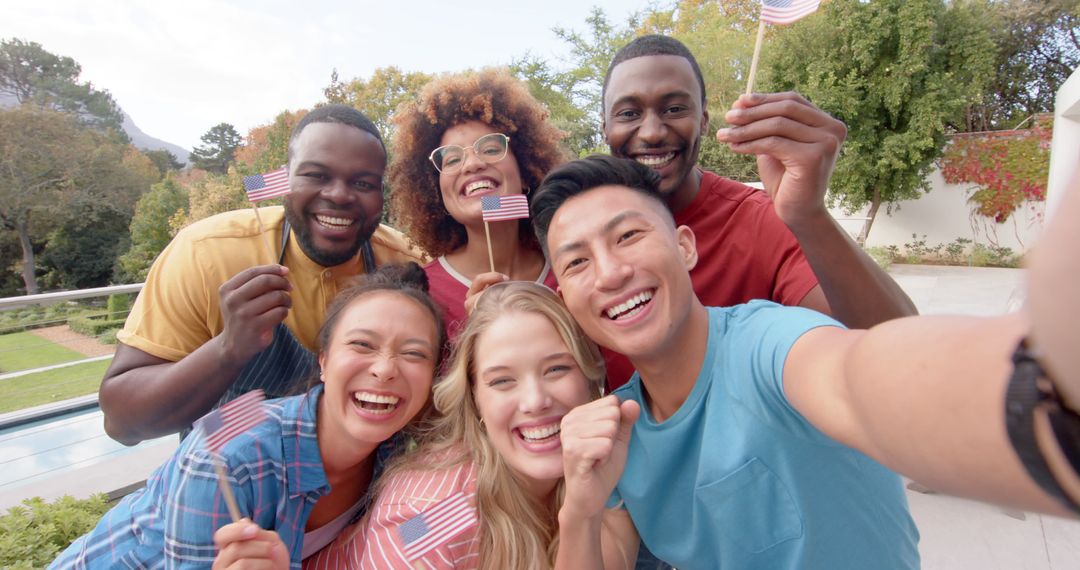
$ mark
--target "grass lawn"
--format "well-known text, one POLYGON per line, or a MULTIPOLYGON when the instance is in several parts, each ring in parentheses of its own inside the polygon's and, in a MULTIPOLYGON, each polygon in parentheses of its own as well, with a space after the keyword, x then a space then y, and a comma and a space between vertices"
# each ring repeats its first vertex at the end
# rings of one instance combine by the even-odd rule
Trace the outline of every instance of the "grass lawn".
POLYGON ((111 361, 103 360, 28 375, 0 381, 0 413, 8 412, 57 401, 68 399, 93 393, 97 391, 104 373, 111 361))
POLYGON ((0 336, 0 373, 18 371, 86 358, 82 354, 51 342, 28 332, 20 332, 0 336))

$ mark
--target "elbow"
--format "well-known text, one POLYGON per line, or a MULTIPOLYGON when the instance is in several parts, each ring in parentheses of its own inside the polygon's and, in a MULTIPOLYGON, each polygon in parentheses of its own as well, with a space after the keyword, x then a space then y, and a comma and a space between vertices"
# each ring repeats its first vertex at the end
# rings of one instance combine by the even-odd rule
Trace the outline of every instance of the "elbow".
POLYGON ((131 424, 120 410, 126 407, 122 402, 118 402, 117 390, 106 377, 99 390, 98 399, 99 405, 104 417, 104 428, 107 435, 116 441, 127 446, 134 446, 141 442, 142 438, 133 430, 131 424))

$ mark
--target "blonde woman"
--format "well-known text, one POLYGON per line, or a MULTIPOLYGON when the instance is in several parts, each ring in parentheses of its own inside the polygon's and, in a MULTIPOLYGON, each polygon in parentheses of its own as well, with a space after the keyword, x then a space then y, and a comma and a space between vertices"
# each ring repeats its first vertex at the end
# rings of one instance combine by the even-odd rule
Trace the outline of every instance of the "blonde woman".
MULTIPOLYGON (((392 462, 377 485, 378 495, 366 518, 336 542, 303 563, 305 568, 458 568, 523 569, 552 567, 558 546, 558 514, 564 494, 560 423, 569 410, 598 398, 605 374, 596 345, 587 339, 550 288, 521 281, 493 285, 482 294, 457 342, 448 375, 434 387, 433 403, 438 411, 414 450, 392 462)), ((630 567, 633 559, 620 561, 630 567)))

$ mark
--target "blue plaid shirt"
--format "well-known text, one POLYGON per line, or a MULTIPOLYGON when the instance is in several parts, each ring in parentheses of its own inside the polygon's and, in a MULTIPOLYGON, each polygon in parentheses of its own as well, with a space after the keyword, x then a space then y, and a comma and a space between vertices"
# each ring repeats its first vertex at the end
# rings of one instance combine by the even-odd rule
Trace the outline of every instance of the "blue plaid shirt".
MULTIPOLYGON (((104 516, 94 530, 78 539, 53 562, 50 568, 209 568, 217 551, 212 539, 215 530, 232 521, 219 488, 212 454, 205 450, 201 434, 184 439, 172 458, 154 472, 144 488, 128 496, 104 516)), ((314 503, 330 489, 322 464, 316 434, 316 407, 322 388, 321 384, 303 395, 264 402, 268 417, 264 422, 226 443, 221 453, 240 511, 263 528, 276 530, 289 550, 293 568, 300 568, 304 528, 314 503)))

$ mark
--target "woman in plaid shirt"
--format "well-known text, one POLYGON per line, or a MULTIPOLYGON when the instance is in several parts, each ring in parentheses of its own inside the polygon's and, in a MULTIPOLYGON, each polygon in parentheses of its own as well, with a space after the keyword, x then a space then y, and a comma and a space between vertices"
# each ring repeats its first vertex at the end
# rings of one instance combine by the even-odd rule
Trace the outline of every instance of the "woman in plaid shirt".
POLYGON ((319 375, 305 394, 264 403, 268 419, 224 444, 218 454, 204 449, 203 437, 187 437, 172 458, 152 475, 145 488, 130 495, 105 515, 94 530, 77 540, 52 563, 52 568, 209 567, 216 555, 213 532, 231 519, 218 486, 213 462, 223 462, 241 513, 273 536, 281 562, 299 569, 301 560, 331 542, 349 522, 361 514, 369 488, 390 450, 390 440, 428 407, 433 376, 440 360, 444 339, 439 312, 426 293, 426 276, 417 264, 385 267, 339 295, 330 307, 319 337, 319 375))

